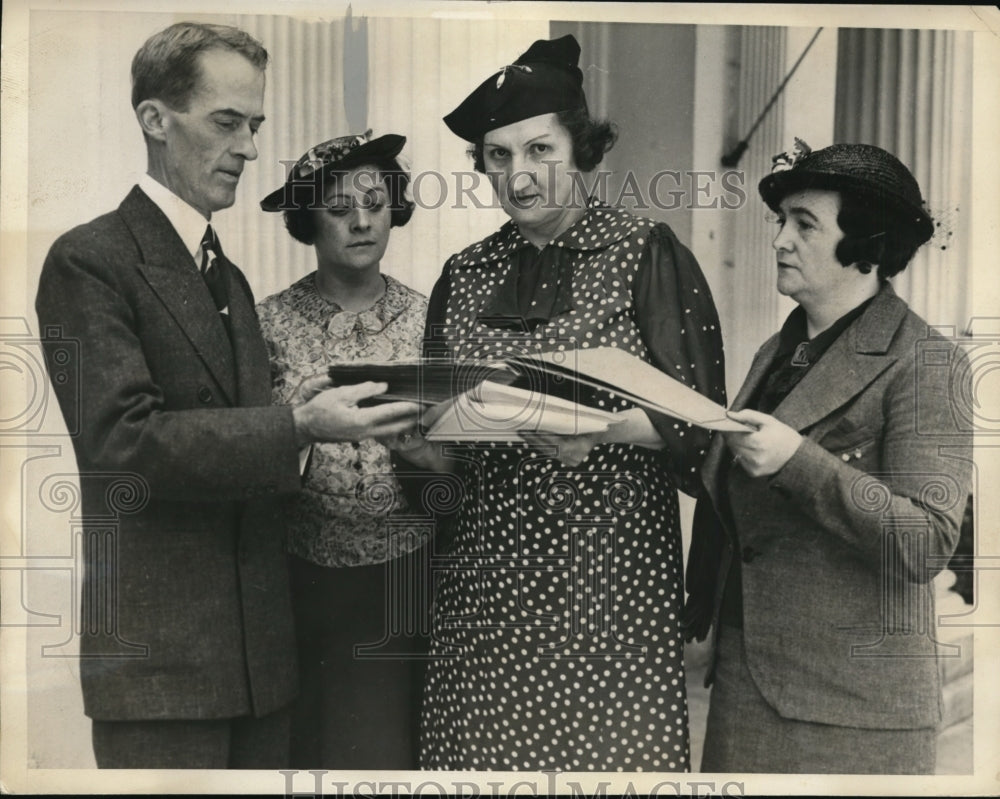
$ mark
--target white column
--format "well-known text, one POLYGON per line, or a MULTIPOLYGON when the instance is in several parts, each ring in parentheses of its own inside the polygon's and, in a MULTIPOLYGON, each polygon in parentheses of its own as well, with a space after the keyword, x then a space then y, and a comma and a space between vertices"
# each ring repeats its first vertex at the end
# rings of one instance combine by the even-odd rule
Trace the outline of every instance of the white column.
MULTIPOLYGON (((727 387, 730 397, 734 396, 748 370, 754 353, 765 340, 778 329, 785 312, 775 289, 774 260, 771 242, 773 231, 765 222, 766 207, 760 199, 756 187, 760 179, 770 171, 772 155, 783 150, 785 100, 780 97, 755 132, 738 166, 744 175, 745 205, 727 221, 724 232, 724 248, 728 255, 730 314, 723 322, 723 332, 726 341, 727 387)), ((744 27, 739 30, 734 50, 739 66, 735 100, 737 104, 734 136, 727 146, 732 147, 746 135, 786 74, 787 29, 774 27, 744 27)))
POLYGON ((846 29, 839 31, 840 50, 835 118, 836 141, 876 144, 895 154, 915 175, 932 216, 940 224, 932 241, 920 249, 907 269, 892 280, 896 290, 929 324, 964 330, 970 317, 974 295, 970 263, 972 155, 972 34, 961 31, 846 29))

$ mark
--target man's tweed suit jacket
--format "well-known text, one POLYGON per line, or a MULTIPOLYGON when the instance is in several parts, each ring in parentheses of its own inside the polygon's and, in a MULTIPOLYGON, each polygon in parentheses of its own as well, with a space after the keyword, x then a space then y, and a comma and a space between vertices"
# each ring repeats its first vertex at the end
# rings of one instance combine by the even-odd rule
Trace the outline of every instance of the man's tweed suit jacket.
POLYGON ((231 342, 194 259, 162 211, 136 186, 117 209, 65 234, 52 246, 43 268, 36 303, 50 370, 79 377, 53 383, 65 416, 79 414, 79 432, 73 440, 81 481, 84 523, 82 601, 81 676, 86 714, 100 720, 204 719, 266 714, 289 703, 297 690, 295 652, 279 494, 297 491, 301 483, 291 409, 271 406, 268 358, 247 281, 236 267, 229 268, 231 342), (64 370, 58 354, 65 339, 79 342, 79 369, 64 370), (121 503, 122 486, 131 499, 121 503))

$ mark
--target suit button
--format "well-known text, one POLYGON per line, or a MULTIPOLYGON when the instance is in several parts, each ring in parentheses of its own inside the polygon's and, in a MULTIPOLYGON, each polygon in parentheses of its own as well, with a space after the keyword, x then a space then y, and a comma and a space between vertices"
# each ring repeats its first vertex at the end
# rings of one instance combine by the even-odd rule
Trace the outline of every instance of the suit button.
POLYGON ((213 394, 210 388, 206 386, 200 386, 197 392, 197 397, 199 401, 205 404, 212 402, 213 398, 213 394))
POLYGON ((742 561, 745 563, 749 563, 753 561, 756 557, 760 553, 751 546, 745 546, 742 551, 742 561))

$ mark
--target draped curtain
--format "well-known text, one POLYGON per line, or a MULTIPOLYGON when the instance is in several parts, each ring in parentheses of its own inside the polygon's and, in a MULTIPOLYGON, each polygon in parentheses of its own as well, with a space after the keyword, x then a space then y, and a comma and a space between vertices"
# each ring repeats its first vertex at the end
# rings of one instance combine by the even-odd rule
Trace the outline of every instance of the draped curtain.
POLYGON ((538 20, 509 21, 501 24, 488 20, 381 18, 368 19, 368 125, 377 134, 392 132, 408 137, 403 153, 411 162, 417 208, 408 226, 393 229, 382 270, 425 294, 430 291, 447 257, 497 229, 508 218, 496 204, 484 175, 472 172, 472 161, 466 153, 468 145, 445 126, 442 119, 488 76, 511 62, 535 40, 548 37, 548 21, 538 20))
POLYGON ((146 151, 130 102, 130 59, 149 35, 185 19, 238 26, 258 38, 270 54, 264 103, 266 120, 257 137, 258 159, 245 168, 233 207, 212 215, 225 251, 244 270, 258 299, 281 289, 314 267, 313 250, 290 239, 280 215, 261 212, 259 200, 283 182, 288 168, 309 146, 347 131, 344 96, 343 63, 344 20, 311 21, 284 16, 247 15, 118 13, 114 15, 57 11, 33 15, 30 78, 32 105, 29 127, 29 207, 30 285, 36 285, 38 271, 50 244, 61 232, 117 205, 146 168, 146 151))
POLYGON ((835 120, 835 141, 877 144, 893 153, 914 172, 931 214, 940 225, 930 244, 921 248, 907 269, 892 280, 897 291, 929 324, 953 327, 960 333, 969 321, 974 293, 971 259, 971 155, 972 33, 958 31, 841 29, 839 39, 835 120))
POLYGON ((266 119, 257 138, 258 160, 244 171, 236 205, 213 218, 223 244, 244 271, 258 300, 283 289, 316 267, 313 249, 293 240, 284 227, 282 214, 261 212, 259 200, 282 184, 290 167, 311 145, 349 132, 345 104, 345 20, 341 18, 313 21, 283 16, 248 15, 235 17, 231 23, 259 39, 270 53, 264 107, 266 119))

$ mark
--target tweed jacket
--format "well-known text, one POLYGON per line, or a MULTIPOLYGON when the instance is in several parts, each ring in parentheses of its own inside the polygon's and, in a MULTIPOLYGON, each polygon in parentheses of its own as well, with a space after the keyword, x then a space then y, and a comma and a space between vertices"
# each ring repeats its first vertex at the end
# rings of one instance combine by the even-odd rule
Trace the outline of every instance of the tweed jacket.
POLYGON ((82 494, 83 534, 81 673, 85 713, 100 720, 204 719, 266 714, 288 703, 297 692, 295 651, 279 494, 299 490, 300 480, 293 422, 289 407, 272 407, 268 358, 245 277, 232 266, 229 285, 232 344, 196 264, 167 218, 137 186, 116 210, 62 235, 51 248, 42 271, 36 304, 49 369, 64 416, 80 419, 74 443, 82 494), (59 354, 66 339, 79 342, 79 368, 66 371, 59 354), (55 380, 57 372, 77 377, 55 380))
MULTIPOLYGON (((773 416, 799 431, 805 438, 786 465, 770 477, 752 478, 736 464, 721 435, 713 441, 702 472, 712 507, 697 507, 687 579, 690 596, 684 616, 690 633, 703 638, 709 623, 717 625, 725 578, 734 557, 741 557, 744 642, 748 667, 763 697, 785 718, 864 728, 901 729, 935 726, 941 714, 932 577, 945 566, 957 543, 962 515, 971 486, 971 433, 963 427, 958 380, 963 373, 960 350, 928 328, 886 284, 861 316, 850 325, 775 410, 773 416)), ((779 343, 775 335, 759 350, 733 408, 744 408, 763 378, 779 343)), ((712 680, 713 656, 706 682, 712 680)))

